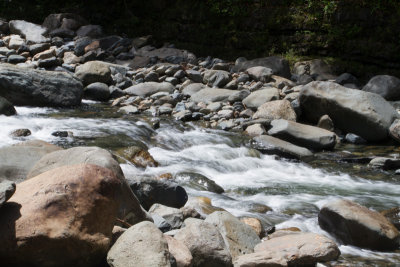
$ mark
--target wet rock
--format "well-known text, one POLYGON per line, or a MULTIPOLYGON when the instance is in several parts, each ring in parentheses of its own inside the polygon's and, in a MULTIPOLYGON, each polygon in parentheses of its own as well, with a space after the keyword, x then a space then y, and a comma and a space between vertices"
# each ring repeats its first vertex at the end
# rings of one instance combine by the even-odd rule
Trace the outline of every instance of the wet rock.
POLYGON ((387 100, 394 101, 400 100, 400 79, 396 77, 388 75, 378 75, 370 79, 368 83, 364 86, 362 90, 368 92, 375 93, 379 95, 380 95, 387 100))
POLYGON ((207 103, 222 101, 227 101, 228 98, 232 95, 236 93, 238 91, 226 89, 210 88, 206 88, 199 91, 191 96, 190 100, 196 103, 202 102, 207 103))
POLYGON ((398 208, 393 208, 388 210, 382 211, 381 214, 387 218, 399 231, 400 229, 400 207, 396 207, 398 208))
POLYGON ((99 61, 89 61, 91 62, 86 62, 86 63, 77 67, 75 72, 75 76, 82 81, 82 83, 86 86, 92 83, 99 82, 103 83, 108 84, 111 82, 111 71, 109 65, 103 62, 99 61))
POLYGON ((55 67, 61 65, 61 62, 55 57, 51 57, 51 58, 40 60, 38 62, 38 67, 43 68, 50 68, 55 67))
POLYGON ((260 106, 265 103, 274 100, 278 100, 279 98, 279 90, 271 87, 272 88, 261 89, 254 92, 253 92, 243 100, 243 104, 248 108, 255 110, 260 106))
POLYGON ((392 124, 389 129, 389 134, 392 138, 398 142, 400 142, 400 120, 398 120, 396 119, 392 124))
POLYGON ((80 104, 83 93, 82 84, 71 76, 70 74, 57 72, 51 72, 24 68, 8 64, 0 64, 0 94, 15 105, 44 106, 58 106, 62 107, 69 106, 74 106, 80 104))
POLYGON ((192 219, 190 223, 185 220, 186 227, 181 229, 174 237, 177 240, 183 242, 190 251, 193 258, 193 266, 211 267, 232 266, 232 258, 223 238, 217 228, 211 224, 197 219, 192 219))
POLYGON ((296 121, 297 117, 297 116, 289 101, 285 100, 275 100, 273 101, 267 102, 258 107, 257 112, 253 115, 252 119, 262 119, 275 120, 282 119, 292 121, 296 121))
POLYGON ((159 92, 165 92, 172 93, 175 89, 173 85, 169 83, 165 82, 161 83, 151 82, 145 82, 147 83, 143 83, 135 85, 134 85, 124 90, 127 94, 132 95, 139 96, 143 96, 143 97, 152 95, 159 92))
POLYGON ((154 204, 158 203, 169 207, 180 208, 184 206, 188 199, 187 193, 184 188, 173 182, 169 181, 155 179, 144 177, 139 178, 131 179, 128 178, 128 182, 132 190, 139 200, 142 206, 147 210, 154 204))
POLYGON ((164 237, 167 241, 168 243, 168 247, 169 251, 176 261, 177 267, 191 267, 193 264, 193 258, 190 251, 185 244, 181 241, 179 241, 172 237, 167 235, 164 235, 164 237))
POLYGON ((0 96, 0 115, 4 115, 8 116, 15 115, 16 113, 16 111, 14 107, 11 102, 10 102, 6 99, 0 96))
POLYGON ((141 222, 131 227, 122 234, 111 248, 107 255, 107 263, 113 267, 132 267, 141 266, 170 267, 170 255, 168 249, 168 244, 161 231, 151 222, 141 222))
POLYGON ((318 220, 320 227, 334 236, 345 244, 354 245, 359 247, 377 250, 389 250, 398 248, 400 237, 400 235, 396 228, 381 214, 362 206, 348 200, 339 200, 330 202, 323 206, 318 215, 318 220))
POLYGON ((95 100, 100 101, 107 101, 110 97, 110 91, 108 85, 104 83, 96 82, 97 83, 92 83, 87 86, 84 90, 84 98, 87 99, 95 100))
POLYGON ((201 174, 190 172, 179 172, 175 177, 176 180, 183 183, 183 184, 188 186, 197 190, 202 190, 212 192, 219 194, 223 193, 224 189, 212 180, 205 176, 201 174))
POLYGON ((71 133, 67 131, 56 131, 54 132, 50 135, 63 138, 67 137, 71 135, 71 133))
POLYGON ((156 214, 160 216, 166 220, 170 225, 173 229, 177 229, 181 227, 183 222, 183 214, 181 210, 179 209, 168 207, 157 203, 153 205, 152 205, 148 212, 152 215, 156 214))
POLYGON ((31 135, 31 131, 28 129, 16 129, 18 130, 14 130, 10 135, 14 137, 25 137, 31 135))
POLYGON ((192 112, 188 110, 183 110, 178 112, 174 114, 173 113, 173 117, 176 119, 174 120, 186 121, 190 121, 192 118, 192 112))
POLYGON ((283 157, 288 158, 300 159, 309 157, 313 155, 311 151, 305 148, 294 145, 290 143, 274 137, 266 135, 262 135, 252 139, 252 147, 258 150, 263 153, 273 155, 278 155, 283 157))
POLYGON ((126 148, 117 151, 118 154, 126 159, 130 162, 134 164, 135 166, 143 168, 152 167, 156 167, 158 166, 158 162, 154 160, 154 159, 149 152, 145 150, 140 147, 134 146, 126 148))
POLYGON ((205 221, 215 226, 220 232, 223 238, 226 245, 229 250, 233 260, 237 259, 241 255, 251 253, 254 251, 254 247, 261 241, 256 232, 249 226, 239 220, 228 212, 224 211, 217 211, 207 216, 205 221))
POLYGON ((319 120, 317 126, 323 129, 333 132, 334 130, 334 126, 333 122, 329 116, 327 115, 323 115, 319 120))
POLYGON ((269 135, 273 136, 296 145, 308 148, 314 150, 333 149, 336 143, 336 137, 335 133, 316 127, 285 120, 279 119, 281 120, 273 120, 271 123, 272 128, 268 132, 269 135))
POLYGON ((313 266, 319 262, 327 262, 335 260, 339 257, 340 252, 336 244, 331 240, 321 235, 310 233, 306 233, 302 234, 297 234, 287 235, 268 240, 256 246, 255 253, 240 256, 234 265, 240 267, 249 266, 313 266))
POLYGON ((11 33, 20 35, 24 37, 28 42, 35 43, 42 43, 50 41, 48 40, 50 39, 44 37, 44 33, 45 34, 47 30, 43 27, 32 23, 21 20, 13 20, 9 22, 10 31, 11 33))
POLYGON ((329 82, 313 82, 304 86, 301 91, 299 98, 303 113, 309 121, 316 123, 322 115, 328 115, 333 121, 336 127, 344 131, 356 134, 369 141, 379 141, 387 138, 388 134, 388 130, 394 119, 398 116, 393 107, 380 96, 375 94, 358 90, 345 88, 335 83, 329 82))
POLYGON ((0 248, 0 256, 4 265, 10 265, 25 266, 29 265, 46 266, 94 266, 100 263, 107 253, 111 240, 112 229, 115 221, 118 204, 117 196, 120 192, 120 182, 113 172, 105 168, 88 164, 82 164, 71 166, 65 166, 51 170, 19 184, 16 191, 7 204, 3 206, 0 226, 1 242, 5 245, 0 248), (9 230, 12 224, 14 231, 9 230))
POLYGON ((10 199, 15 192, 16 188, 16 186, 14 182, 6 180, 2 180, 1 182, 0 180, 0 209, 6 201, 10 199))
POLYGON ((252 67, 260 66, 272 69, 274 75, 276 75, 290 79, 289 78, 291 77, 289 64, 288 61, 280 57, 274 56, 270 56, 272 57, 259 58, 251 60, 247 60, 236 62, 235 61, 235 66, 234 66, 232 71, 235 72, 239 72, 244 71, 252 67))
POLYGON ((257 67, 252 67, 246 70, 250 77, 256 81, 260 81, 265 83, 269 81, 273 73, 273 71, 272 69, 260 66, 255 66, 257 67))
POLYGON ((363 144, 367 143, 367 141, 361 137, 357 135, 351 133, 347 133, 349 134, 346 134, 345 138, 346 142, 354 144, 363 144))
POLYGON ((373 158, 369 163, 368 166, 372 168, 379 168, 385 170, 396 170, 400 168, 400 161, 399 159, 383 157, 375 157, 377 158, 373 158))

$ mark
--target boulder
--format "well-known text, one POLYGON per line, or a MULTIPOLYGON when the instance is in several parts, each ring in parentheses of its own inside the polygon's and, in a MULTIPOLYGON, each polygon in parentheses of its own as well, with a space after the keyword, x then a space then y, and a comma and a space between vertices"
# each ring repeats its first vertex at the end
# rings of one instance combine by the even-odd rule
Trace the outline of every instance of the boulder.
POLYGON ((276 75, 286 78, 290 79, 291 75, 290 70, 289 63, 287 60, 280 57, 274 56, 270 56, 272 57, 259 58, 251 60, 238 61, 233 68, 233 72, 241 72, 246 70, 252 67, 260 66, 268 68, 270 68, 275 76, 276 75))
POLYGON ((308 120, 316 124, 320 117, 326 114, 332 119, 336 127, 346 132, 350 132, 358 135, 369 141, 378 141, 386 139, 388 135, 388 130, 393 121, 398 115, 394 108, 379 95, 354 89, 349 89, 332 82, 312 82, 303 87, 299 97, 300 103, 303 113, 308 120))
POLYGON ((294 68, 294 74, 296 74, 300 76, 305 75, 309 75, 315 79, 315 80, 322 81, 335 79, 336 77, 333 73, 332 67, 323 60, 319 59, 314 59, 314 60, 299 62, 295 63, 294 68))
POLYGON ((193 266, 210 267, 219 267, 232 266, 232 259, 228 248, 227 248, 223 238, 217 228, 211 224, 198 219, 191 219, 191 221, 185 220, 186 227, 183 228, 175 234, 174 238, 184 243, 191 252, 193 259, 193 266))
MULTIPOLYGON (((137 167, 142 168, 152 167, 156 167, 158 166, 158 162, 154 159, 148 151, 140 147, 136 146, 132 146, 130 147, 124 148, 116 151, 116 153, 133 164, 137 167)), ((135 113, 130 110, 131 112, 128 113, 135 113)), ((128 107, 133 107, 131 106, 125 106, 128 107)), ((124 109, 126 110, 124 111, 130 111, 128 110, 124 109)), ((119 109, 122 110, 123 108, 119 109)))
POLYGON ((7 180, 0 180, 0 209, 6 201, 10 199, 15 192, 16 186, 14 182, 7 180))
POLYGON ((77 67, 75 72, 75 76, 82 81, 82 83, 86 86, 92 83, 99 82, 109 84, 111 81, 111 72, 110 68, 108 64, 100 61, 89 61, 84 64, 77 67))
POLYGON ((44 106, 49 106, 64 107, 80 105, 83 94, 83 85, 69 74, 60 72, 54 72, 30 69, 16 66, 9 64, 0 64, 0 95, 7 99, 15 105, 44 106))
POLYGON ((13 105, 6 99, 0 96, 0 115, 4 115, 8 116, 15 115, 16 113, 16 111, 13 105))
POLYGON ((173 93, 173 92, 175 88, 171 83, 165 82, 160 83, 154 82, 144 82, 146 83, 142 83, 135 85, 134 85, 124 90, 124 92, 130 95, 138 96, 147 97, 156 93, 160 92, 164 92, 173 93))
POLYGON ((400 142, 400 120, 398 120, 396 119, 389 128, 389 134, 392 138, 398 142, 400 142))
POLYGON ((338 239, 345 244, 358 246, 359 247, 383 251, 388 250, 396 249, 399 247, 400 235, 397 229, 381 214, 348 200, 340 199, 328 203, 322 207, 318 215, 318 220, 320 227, 337 238, 338 239))
POLYGON ((317 126, 317 127, 333 132, 334 130, 334 125, 332 119, 327 115, 323 115, 319 120, 317 126))
POLYGON ((396 77, 388 75, 378 75, 370 79, 368 83, 364 86, 362 90, 368 92, 374 93, 379 95, 383 97, 385 99, 389 101, 395 101, 400 100, 400 79, 396 77))
POLYGON ((233 260, 237 259, 241 255, 250 253, 254 252, 254 247, 261 241, 257 234, 251 227, 246 224, 242 222, 227 211, 217 211, 207 216, 205 222, 214 225, 218 229, 222 236, 226 245, 229 250, 233 260))
POLYGON ((185 209, 194 210, 199 214, 202 216, 208 215, 216 211, 225 211, 224 209, 217 207, 213 206, 211 202, 211 199, 207 197, 190 197, 184 207, 185 209))
POLYGON ((10 33, 17 34, 23 36, 26 40, 27 42, 34 43, 42 43, 47 42, 50 40, 48 38, 44 37, 45 32, 46 34, 47 29, 39 25, 28 22, 21 20, 13 20, 9 22, 10 33))
POLYGON ((59 147, 40 140, 33 140, 20 143, 10 146, 0 148, 0 176, 17 183, 23 181, 26 177, 31 168, 45 155, 54 151, 63 149, 59 147))
POLYGON ((208 88, 207 86, 201 83, 192 83, 183 88, 182 93, 182 94, 191 96, 198 92, 199 91, 203 89, 208 88))
POLYGON ((110 97, 110 91, 108 85, 104 83, 96 82, 95 83, 89 84, 84 90, 84 98, 86 99, 90 99, 100 101, 107 101, 110 97))
POLYGON ((261 89, 253 92, 250 95, 243 99, 243 104, 248 108, 255 110, 260 106, 265 103, 274 100, 278 100, 279 98, 279 90, 275 88, 270 87, 270 88, 261 89))
POLYGON ((289 101, 287 100, 276 100, 268 102, 267 102, 258 107, 257 112, 252 116, 253 120, 258 119, 262 119, 275 120, 282 119, 292 121, 296 121, 297 117, 297 116, 289 101))
POLYGON ((278 120, 273 120, 271 123, 272 128, 268 132, 269 135, 276 137, 299 146, 305 147, 309 149, 316 150, 333 149, 336 143, 336 134, 327 130, 321 128, 308 125, 302 124, 286 120, 280 119, 278 120))
POLYGON ((219 194, 223 193, 224 189, 209 178, 201 174, 192 172, 179 172, 175 177, 176 180, 184 185, 186 185, 197 190, 200 190, 212 192, 219 194))
POLYGON ((235 267, 254 266, 314 266, 319 262, 327 262, 335 260, 339 257, 340 251, 335 243, 331 240, 321 235, 310 233, 301 233, 297 234, 291 234, 271 239, 257 245, 255 249, 255 253, 240 256, 234 264, 235 267))
POLYGON ((161 231, 151 222, 141 222, 131 227, 122 234, 108 252, 107 257, 107 263, 112 267, 132 267, 143 266, 166 267, 171 266, 170 261, 170 254, 168 250, 168 244, 161 231))
POLYGON ((298 146, 274 137, 266 135, 262 135, 252 138, 252 147, 256 149, 265 154, 276 155, 281 156, 286 158, 299 159, 303 159, 311 156, 314 154, 306 148, 298 146))
POLYGON ((245 134, 246 134, 252 137, 258 136, 266 134, 266 131, 263 125, 259 123, 256 123, 249 126, 245 129, 245 134))
POLYGON ((206 88, 201 90, 191 96, 190 100, 196 103, 203 102, 209 104, 207 103, 222 101, 227 101, 228 98, 232 95, 238 91, 226 89, 212 88, 207 88, 209 87, 206 88))
POLYGON ((42 25, 42 26, 46 28, 50 31, 54 30, 58 28, 63 28, 76 31, 80 26, 87 24, 87 22, 80 16, 76 14, 70 13, 60 13, 58 14, 51 14, 46 17, 42 25))
POLYGON ((105 150, 97 147, 75 147, 69 149, 57 151, 48 154, 42 157, 32 168, 27 176, 29 178, 34 177, 44 172, 58 167, 84 163, 97 165, 109 169, 114 172, 121 182, 121 191, 119 196, 121 205, 119 207, 118 218, 126 221, 131 224, 137 223, 147 219, 147 215, 140 205, 138 200, 129 187, 125 179, 122 171, 117 161, 113 158, 112 154, 105 150))
POLYGON ((159 204, 155 204, 150 207, 149 212, 151 215, 156 214, 162 217, 169 223, 173 230, 174 229, 178 229, 182 226, 183 220, 183 214, 181 210, 174 208, 173 208, 159 204))
POLYGON ((270 80, 273 73, 273 70, 269 68, 260 66, 255 66, 257 67, 252 67, 246 70, 246 71, 252 79, 256 81, 260 81, 264 83, 268 82, 270 80))
POLYGON ((105 256, 109 248, 113 228, 116 218, 116 212, 119 204, 117 197, 120 192, 120 182, 113 172, 105 168, 88 164, 81 164, 56 168, 19 184, 15 193, 3 207, 0 219, 0 239, 3 245, 0 249, 0 257, 4 266, 97 266, 105 256))
POLYGON ((168 246, 169 251, 176 261, 176 267, 191 267, 193 264, 193 258, 190 251, 185 244, 181 241, 179 241, 172 237, 168 235, 164 235, 164 238, 167 240, 168 246))
POLYGON ((396 207, 388 210, 382 211, 381 214, 387 218, 400 232, 400 207, 396 207))

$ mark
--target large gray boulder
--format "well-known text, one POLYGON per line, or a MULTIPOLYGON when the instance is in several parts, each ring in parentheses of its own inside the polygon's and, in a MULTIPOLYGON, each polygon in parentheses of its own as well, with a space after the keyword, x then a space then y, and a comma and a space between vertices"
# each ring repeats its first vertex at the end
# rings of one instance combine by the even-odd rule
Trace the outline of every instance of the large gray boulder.
POLYGON ((314 150, 333 149, 336 143, 336 134, 327 130, 321 128, 298 123, 281 119, 277 120, 273 120, 271 123, 272 128, 268 132, 269 136, 270 135, 289 142, 299 146, 314 150))
POLYGON ((229 250, 233 260, 237 259, 241 255, 250 253, 254 252, 254 247, 261 241, 256 232, 252 228, 241 221, 228 212, 224 211, 216 211, 211 214, 206 218, 205 222, 212 224, 217 227, 221 234, 229 250))
POLYGON ((143 266, 166 267, 171 266, 170 261, 170 254, 168 250, 168 244, 161 231, 151 222, 141 222, 131 227, 122 234, 108 252, 107 257, 107 263, 112 267, 132 267, 143 266))
POLYGON ((44 37, 45 32, 46 34, 47 29, 39 25, 21 20, 13 20, 9 22, 10 33, 17 34, 23 36, 28 42, 35 43, 39 43, 48 42, 49 40, 48 38, 44 37))
POLYGON ((190 100, 197 103, 201 102, 208 103, 222 101, 227 101, 228 98, 232 95, 238 91, 226 89, 212 88, 206 88, 199 91, 191 96, 190 100))
POLYGON ((255 253, 244 255, 239 257, 234 264, 235 267, 255 266, 272 266, 276 267, 281 266, 314 266, 319 262, 326 262, 336 260, 340 254, 338 247, 335 242, 321 235, 310 233, 299 233, 297 234, 290 234, 270 239, 260 244, 255 247, 255 253))
POLYGON ((15 183, 11 181, 7 180, 2 180, 4 181, 0 181, 0 209, 6 201, 11 198, 15 191, 16 187, 15 183))
POLYGON ((118 163, 114 158, 111 153, 106 150, 96 147, 76 147, 68 149, 56 151, 43 156, 32 168, 26 177, 29 178, 34 177, 49 170, 63 166, 85 163, 86 164, 93 164, 112 170, 121 182, 121 195, 119 196, 120 204, 118 215, 119 218, 131 224, 134 224, 142 221, 148 219, 147 215, 140 205, 138 200, 130 188, 126 181, 122 171, 118 163))
POLYGON ((256 149, 265 154, 282 156, 283 157, 288 158, 301 159, 312 156, 314 154, 306 148, 298 146, 274 137, 266 135, 260 135, 252 139, 252 147, 256 149))
POLYGON ((156 93, 161 92, 173 93, 174 89, 175 89, 173 85, 171 83, 165 82, 160 83, 154 82, 144 82, 146 83, 142 83, 135 85, 134 85, 124 90, 124 92, 130 95, 146 97, 152 95, 156 93))
POLYGON ((223 238, 217 228, 211 224, 198 219, 194 219, 190 218, 190 219, 185 220, 186 227, 182 228, 174 237, 176 239, 183 242, 189 249, 193 257, 193 266, 210 267, 219 267, 232 266, 232 259, 228 248, 227 248, 223 238))
POLYGON ((75 79, 70 74, 62 72, 54 72, 30 69, 16 66, 9 64, 0 64, 0 96, 2 96, 11 102, 15 105, 46 106, 51 106, 64 107, 80 105, 83 94, 83 88, 82 83, 75 79))
POLYGON ((257 112, 253 115, 252 119, 265 119, 272 120, 283 119, 292 121, 296 121, 297 117, 295 110, 292 107, 289 101, 287 100, 276 100, 268 102, 267 102, 258 107, 257 112))
POLYGON ((273 74, 287 78, 290 78, 291 76, 289 64, 287 60, 283 58, 275 56, 270 56, 272 57, 258 58, 256 59, 237 62, 233 68, 234 73, 235 72, 239 72, 244 71, 252 67, 260 66, 269 68, 272 70, 273 74))
POLYGON ((363 91, 379 94, 380 95, 384 98, 389 101, 395 101, 400 100, 400 79, 396 77, 388 75, 379 75, 372 78, 371 78, 367 84, 363 87, 363 91))
POLYGON ((320 227, 334 236, 345 244, 354 245, 359 247, 377 250, 391 250, 399 248, 400 234, 393 224, 388 221, 383 215, 351 201, 342 199, 340 199, 328 203, 322 207, 318 215, 318 220, 320 227))
POLYGON ((26 179, 27 175, 30 170, 35 164, 38 161, 45 155, 52 152, 63 149, 59 147, 40 140, 33 140, 24 142, 14 145, 0 148, 0 179, 5 178, 9 180, 17 183, 22 181, 26 179))
POLYGON ((276 88, 270 87, 272 88, 267 88, 258 90, 253 92, 245 98, 243 100, 243 104, 248 108, 255 110, 263 104, 270 101, 279 99, 279 90, 276 88))
POLYGON ((75 76, 82 81, 82 83, 86 86, 92 83, 99 82, 103 83, 108 84, 112 81, 111 76, 111 72, 109 64, 99 61, 89 61, 84 64, 77 67, 75 71, 75 76))
POLYGON ((4 115, 8 116, 15 115, 16 113, 16 111, 13 105, 6 99, 0 96, 0 115, 4 115))
POLYGON ((303 75, 308 75, 312 76, 315 80, 321 81, 325 80, 336 79, 336 77, 333 73, 332 67, 323 60, 321 59, 315 59, 308 61, 296 62, 293 69, 294 73, 300 76, 303 75))
POLYGON ((246 71, 252 79, 256 81, 260 81, 265 83, 269 81, 273 73, 272 69, 260 66, 255 66, 257 67, 252 67, 246 70, 246 71))
POLYGON ((379 141, 388 138, 388 130, 395 118, 398 116, 394 108, 379 95, 359 90, 351 89, 344 87, 332 82, 313 82, 304 86, 300 93, 299 100, 303 113, 308 120, 316 124, 320 117, 326 114, 333 120, 335 127, 347 132, 356 134, 369 141, 379 141))

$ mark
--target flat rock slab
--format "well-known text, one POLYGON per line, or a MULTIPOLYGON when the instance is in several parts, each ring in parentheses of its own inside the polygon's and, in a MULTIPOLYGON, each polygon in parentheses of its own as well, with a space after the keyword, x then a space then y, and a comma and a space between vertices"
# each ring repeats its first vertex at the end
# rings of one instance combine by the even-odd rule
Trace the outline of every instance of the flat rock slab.
POLYGON ((238 91, 226 89, 212 88, 206 88, 199 91, 191 96, 190 100, 196 103, 203 102, 207 104, 209 103, 223 101, 227 101, 228 97, 232 95, 238 91))
POLYGON ((47 29, 39 25, 21 20, 13 20, 9 22, 10 33, 18 34, 24 37, 28 42, 35 43, 41 43, 50 41, 48 38, 44 37, 45 32, 46 34, 47 29))
POLYGON ((170 83, 165 82, 161 83, 153 82, 144 82, 146 83, 142 83, 135 85, 134 85, 124 90, 128 95, 140 96, 145 97, 150 96, 156 93, 162 92, 173 93, 174 89, 175 89, 173 85, 170 83))
POLYGON ((262 105, 267 102, 274 100, 278 100, 279 98, 279 89, 275 88, 270 87, 272 88, 267 88, 258 90, 253 92, 245 98, 243 100, 243 104, 248 108, 255 110, 262 105))
POLYGON ((353 245, 365 248, 377 250, 391 250, 399 247, 400 238, 400 234, 393 224, 388 221, 382 214, 378 213, 351 201, 340 199, 335 201, 330 202, 323 206, 318 215, 318 221, 321 228, 333 235, 345 244, 353 245))
POLYGON ((45 71, 25 68, 20 67, 9 64, 0 64, 0 95, 7 99, 15 105, 44 106, 66 107, 80 105, 83 94, 83 87, 81 82, 68 73, 60 72, 45 71))

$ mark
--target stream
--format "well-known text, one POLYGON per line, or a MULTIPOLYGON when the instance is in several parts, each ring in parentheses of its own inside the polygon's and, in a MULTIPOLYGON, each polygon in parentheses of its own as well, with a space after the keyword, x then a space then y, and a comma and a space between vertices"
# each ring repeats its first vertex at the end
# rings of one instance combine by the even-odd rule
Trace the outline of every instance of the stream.
MULTIPOLYGON (((147 146, 151 155, 160 163, 159 167, 139 169, 129 164, 120 164, 126 177, 138 175, 157 175, 167 173, 174 175, 181 172, 189 172, 201 174, 213 180, 226 191, 222 195, 204 191, 199 191, 185 184, 184 177, 180 177, 177 182, 182 183, 190 196, 205 196, 211 198, 213 205, 227 210, 236 216, 251 216, 260 219, 265 227, 276 225, 277 229, 297 226, 300 230, 323 234, 332 238, 329 234, 319 228, 317 218, 318 211, 326 202, 338 197, 346 198, 378 211, 400 206, 400 176, 394 173, 368 169, 365 164, 353 163, 344 163, 338 159, 347 156, 399 156, 400 152, 399 148, 393 145, 370 146, 338 145, 335 151, 318 153, 312 162, 301 163, 261 154, 251 148, 249 139, 240 134, 203 128, 199 123, 189 123, 183 124, 168 117, 161 117, 160 129, 153 130, 149 123, 151 116, 137 115, 124 115, 117 113, 115 108, 92 101, 84 101, 80 108, 72 109, 64 109, 16 107, 18 115, 8 117, 0 115, 0 146, 5 146, 31 139, 39 139, 68 148, 74 146, 97 146, 114 151, 120 148, 135 145, 147 146), (20 128, 29 128, 33 135, 23 138, 12 138, 9 133, 20 128), (73 137, 62 138, 50 135, 56 131, 69 131, 73 133, 73 137), (274 211, 258 212, 263 205, 269 206, 274 211)), ((341 255, 338 261, 330 264, 345 266, 400 266, 400 253, 382 253, 349 246, 340 245, 341 255)))

